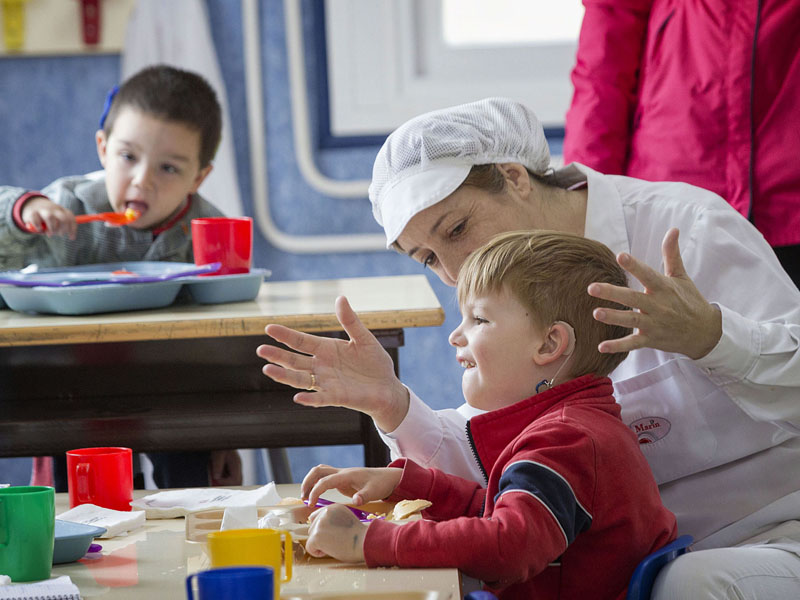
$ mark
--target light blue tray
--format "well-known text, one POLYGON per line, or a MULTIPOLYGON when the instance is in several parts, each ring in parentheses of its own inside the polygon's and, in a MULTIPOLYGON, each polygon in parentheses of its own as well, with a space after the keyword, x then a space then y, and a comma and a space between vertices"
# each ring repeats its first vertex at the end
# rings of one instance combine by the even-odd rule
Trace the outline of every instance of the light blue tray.
POLYGON ((110 263, 64 268, 42 269, 35 273, 11 272, 0 272, 0 297, 14 311, 69 315, 78 315, 160 308, 173 304, 184 285, 197 303, 221 303, 253 300, 257 295, 262 282, 271 272, 263 269, 253 269, 245 274, 200 276, 187 274, 199 270, 194 264, 145 261, 138 262, 110 263), (131 274, 119 274, 124 270, 131 274))
POLYGON ((251 269, 251 273, 224 275, 200 276, 191 277, 181 280, 189 290, 194 300, 199 303, 208 304, 234 302, 252 300, 257 296, 262 282, 269 275, 271 271, 260 269, 251 269))
POLYGON ((183 284, 179 279, 165 282, 122 285, 107 284, 73 287, 1 287, 0 291, 8 307, 16 311, 68 315, 77 315, 158 308, 168 306, 174 302, 183 284))

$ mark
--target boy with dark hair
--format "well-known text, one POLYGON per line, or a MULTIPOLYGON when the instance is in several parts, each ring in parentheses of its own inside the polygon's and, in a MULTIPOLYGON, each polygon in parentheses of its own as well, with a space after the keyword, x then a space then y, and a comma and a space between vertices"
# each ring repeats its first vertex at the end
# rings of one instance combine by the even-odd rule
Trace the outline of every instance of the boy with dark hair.
POLYGON ((212 168, 211 160, 220 138, 221 119, 215 93, 199 75, 166 66, 154 66, 139 72, 124 83, 116 95, 110 94, 101 127, 96 133, 97 153, 105 171, 58 179, 39 192, 12 187, 0 187, 0 268, 17 269, 35 263, 42 267, 143 260, 192 261, 190 222, 192 218, 223 215, 214 206, 197 194, 197 190, 212 168), (140 216, 126 227, 108 227, 101 223, 90 223, 77 227, 75 215, 114 211, 123 214, 128 208, 137 211, 140 216))
POLYGON ((214 91, 202 77, 189 71, 163 66, 155 66, 143 69, 128 79, 114 96, 108 109, 108 113, 101 127, 106 138, 110 137, 115 122, 119 114, 126 108, 132 108, 163 120, 181 123, 200 133, 199 164, 202 169, 210 165, 220 142, 222 125, 221 110, 214 91))
POLYGON ((428 499, 433 505, 422 513, 426 519, 402 525, 378 519, 364 525, 343 504, 324 508, 312 514, 306 550, 314 556, 330 555, 343 561, 365 561, 370 566, 453 567, 481 580, 502 599, 622 599, 635 566, 647 555, 676 537, 676 517, 662 505, 654 478, 633 434, 622 421, 608 376, 625 354, 602 354, 596 349, 600 341, 629 335, 628 329, 593 320, 592 311, 601 306, 619 308, 584 293, 590 283, 599 281, 624 286, 627 279, 608 247, 581 236, 545 231, 527 231, 499 235, 467 258, 458 275, 458 296, 463 321, 449 336, 463 370, 462 389, 468 405, 490 412, 473 417, 467 424, 467 436, 478 464, 487 476, 488 487, 401 459, 382 469, 315 467, 302 482, 302 493, 313 507, 322 492, 334 488, 352 497, 356 505, 373 500, 428 499))
MULTIPOLYGON (((104 171, 60 178, 38 192, 10 186, 0 187, 0 269, 19 269, 34 263, 40 267, 57 267, 124 261, 162 261, 193 262, 190 221, 194 218, 222 216, 220 211, 196 192, 211 170, 213 157, 220 140, 221 111, 212 87, 199 75, 162 64, 144 69, 110 92, 96 137, 97 152, 104 171), (98 222, 77 225, 75 215, 133 211, 139 216, 125 227, 110 227, 98 222)), ((154 465, 154 478, 159 487, 179 487, 208 484, 209 453, 149 453, 154 465)), ((238 456, 235 451, 215 454, 213 479, 226 483, 240 483, 238 456), (220 469, 229 471, 225 477, 220 469)), ((59 488, 65 487, 65 475, 55 464, 59 488)), ((34 478, 43 462, 36 460, 34 478)))

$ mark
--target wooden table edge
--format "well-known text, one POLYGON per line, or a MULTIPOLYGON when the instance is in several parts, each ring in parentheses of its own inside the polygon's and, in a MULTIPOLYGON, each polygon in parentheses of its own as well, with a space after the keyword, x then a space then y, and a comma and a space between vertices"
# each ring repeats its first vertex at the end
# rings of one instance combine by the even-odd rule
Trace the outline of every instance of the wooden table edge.
MULTIPOLYGON (((302 315, 235 317, 214 317, 176 321, 134 321, 65 325, 7 327, 0 330, 0 347, 156 340, 165 340, 262 335, 267 324, 279 324, 305 332, 341 331, 342 327, 332 313, 302 315)), ((362 323, 370 330, 439 326, 445 321, 443 308, 430 309, 393 310, 358 313, 362 323)))

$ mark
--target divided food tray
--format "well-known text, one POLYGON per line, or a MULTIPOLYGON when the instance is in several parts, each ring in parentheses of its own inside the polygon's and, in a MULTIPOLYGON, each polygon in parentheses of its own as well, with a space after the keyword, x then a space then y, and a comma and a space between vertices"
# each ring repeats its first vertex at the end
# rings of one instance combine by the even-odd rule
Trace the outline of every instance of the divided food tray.
POLYGON ((0 297, 9 308, 17 311, 69 315, 78 315, 159 308, 168 306, 174 302, 184 287, 196 303, 211 304, 252 300, 257 296, 261 283, 271 274, 268 269, 251 269, 250 273, 225 275, 199 275, 193 274, 207 269, 188 263, 137 261, 42 269, 29 273, 21 271, 0 272, 0 297))

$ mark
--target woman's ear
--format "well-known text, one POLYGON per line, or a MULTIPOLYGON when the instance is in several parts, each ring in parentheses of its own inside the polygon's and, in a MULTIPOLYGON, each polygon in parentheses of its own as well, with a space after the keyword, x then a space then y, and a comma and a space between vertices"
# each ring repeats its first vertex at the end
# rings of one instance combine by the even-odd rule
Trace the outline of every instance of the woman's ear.
POLYGON ((505 163, 495 165, 502 174, 503 174, 510 189, 521 195, 527 195, 531 189, 530 177, 526 168, 521 163, 505 163))
POLYGON ((575 347, 575 335, 574 330, 571 325, 563 321, 557 321, 550 326, 545 335, 541 345, 535 354, 534 361, 537 365, 542 366, 550 363, 556 360, 562 356, 567 356, 571 355, 575 347))

